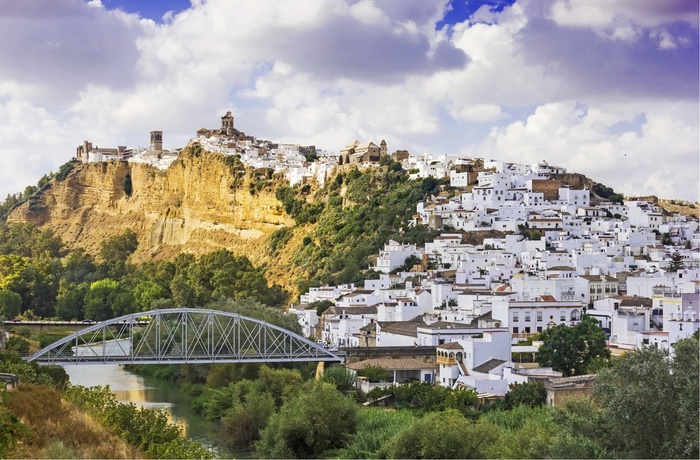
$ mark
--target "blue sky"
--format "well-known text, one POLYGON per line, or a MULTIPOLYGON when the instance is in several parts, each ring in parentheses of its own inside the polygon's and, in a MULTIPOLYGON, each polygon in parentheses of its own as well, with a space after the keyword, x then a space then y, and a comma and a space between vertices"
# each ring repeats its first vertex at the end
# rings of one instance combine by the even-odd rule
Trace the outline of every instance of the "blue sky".
MULTIPOLYGON (((151 19, 157 22, 161 22, 164 15, 169 12, 178 13, 189 8, 191 4, 189 0, 102 0, 102 4, 108 9, 119 8, 127 12, 139 14, 141 17, 151 19)), ((467 19, 483 5, 487 5, 497 11, 502 11, 503 8, 514 3, 514 0, 450 0, 450 10, 441 21, 437 23, 438 27, 447 24, 451 25, 465 21, 467 19)))
POLYGON ((233 111, 237 128, 260 138, 317 146, 334 152, 353 140, 387 141, 390 150, 405 149, 412 153, 447 154, 525 162, 546 160, 593 178, 623 193, 697 200, 699 179, 698 0, 498 0, 482 2, 458 0, 221 0, 194 1, 104 0, 0 0, 0 139, 4 144, 0 162, 0 198, 23 189, 70 159, 83 139, 99 146, 146 146, 149 130, 164 130, 164 145, 170 148, 183 147, 200 127, 216 127, 225 111, 233 111))
POLYGON ((127 12, 139 14, 141 17, 151 19, 157 22, 162 22, 162 18, 167 12, 172 11, 178 13, 190 7, 191 5, 189 0, 102 0, 102 4, 108 9, 119 8, 127 12))

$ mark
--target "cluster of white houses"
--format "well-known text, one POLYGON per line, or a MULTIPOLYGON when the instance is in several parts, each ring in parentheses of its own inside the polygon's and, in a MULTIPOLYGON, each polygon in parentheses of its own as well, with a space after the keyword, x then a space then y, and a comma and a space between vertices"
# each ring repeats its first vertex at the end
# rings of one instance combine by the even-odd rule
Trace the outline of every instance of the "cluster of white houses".
MULTIPOLYGON (((610 347, 622 351, 647 344, 666 348, 700 328, 699 272, 700 264, 698 220, 665 213, 652 198, 612 202, 596 199, 580 176, 544 162, 529 164, 425 154, 415 156, 402 149, 390 154, 414 178, 450 179, 449 196, 432 197, 418 204, 410 225, 425 225, 444 233, 422 247, 389 241, 373 263, 379 279, 366 280, 361 288, 350 285, 313 288, 301 296, 300 303, 289 310, 297 314, 307 336, 314 337, 331 347, 436 347, 436 355, 429 362, 413 359, 382 360, 380 364, 393 372, 395 382, 417 379, 454 387, 473 388, 483 394, 504 395, 510 383, 555 377, 558 373, 513 362, 513 352, 521 356, 536 354, 537 347, 520 343, 557 324, 576 325, 585 313, 596 318, 608 335, 610 347), (502 238, 487 238, 479 245, 466 244, 462 236, 468 232, 493 230, 510 233, 502 238), (318 316, 316 306, 325 299, 333 305, 318 316)), ((354 141, 335 154, 309 146, 276 143, 251 137, 236 129, 230 111, 221 118, 221 128, 198 130, 192 142, 198 142, 205 150, 238 156, 247 166, 283 173, 292 186, 312 178, 322 185, 335 167, 372 167, 389 153, 385 140, 379 143, 354 141)), ((116 160, 145 162, 164 169, 177 158, 178 152, 162 149, 162 131, 153 131, 149 149, 100 149, 87 142, 77 148, 76 157, 85 162, 116 160)))
POLYGON ((489 171, 449 173, 455 192, 453 198, 433 198, 418 205, 413 223, 447 231, 422 247, 389 241, 377 256, 373 269, 380 274, 378 279, 365 280, 362 289, 352 285, 311 288, 291 310, 297 314, 306 334, 335 347, 437 347, 433 362, 385 359, 380 363, 393 369, 397 382, 416 379, 453 387, 474 388, 481 394, 504 395, 511 383, 561 376, 556 372, 513 361, 513 356, 534 356, 538 348, 524 341, 557 324, 576 325, 585 313, 595 318, 608 336, 610 349, 619 352, 650 344, 666 348, 700 329, 700 240, 697 220, 664 213, 651 199, 626 201, 622 203, 592 202, 589 190, 569 187, 556 177, 565 171, 545 164, 527 165, 487 162, 489 171), (502 238, 487 238, 479 245, 465 244, 462 237, 466 232, 487 229, 514 231, 502 238), (333 305, 318 316, 315 302, 329 300, 333 305), (667 244, 659 244, 663 234, 667 244))

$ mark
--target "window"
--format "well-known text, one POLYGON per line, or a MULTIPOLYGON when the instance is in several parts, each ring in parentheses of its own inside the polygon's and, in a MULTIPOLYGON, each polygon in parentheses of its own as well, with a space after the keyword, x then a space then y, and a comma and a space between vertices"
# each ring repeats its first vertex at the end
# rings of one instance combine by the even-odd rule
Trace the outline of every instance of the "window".
POLYGON ((525 314, 524 321, 526 322, 530 322, 531 320, 531 314, 530 312, 526 312, 525 314))
POLYGON ((542 321, 543 319, 543 315, 541 311, 538 311, 537 314, 537 321, 542 321))
POLYGON ((565 311, 561 311, 563 312, 560 312, 560 321, 566 321, 566 316, 567 316, 565 311))
POLYGON ((514 312, 513 315, 513 322, 519 322, 519 316, 518 312, 514 312))
POLYGON ((529 334, 530 332, 530 327, 525 327, 524 330, 524 332, 529 334))
POLYGON ((542 332, 542 326, 538 326, 537 328, 537 332, 540 333, 542 332))
POLYGON ((513 329, 512 329, 514 334, 518 334, 519 330, 519 328, 517 327, 513 327, 513 329))

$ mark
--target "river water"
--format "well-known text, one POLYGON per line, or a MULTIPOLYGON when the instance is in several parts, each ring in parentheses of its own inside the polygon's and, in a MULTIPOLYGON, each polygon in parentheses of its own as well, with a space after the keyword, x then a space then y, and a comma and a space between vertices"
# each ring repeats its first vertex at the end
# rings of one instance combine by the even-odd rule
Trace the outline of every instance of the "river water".
MULTIPOLYGON (((175 382, 166 381, 146 376, 140 376, 127 371, 121 365, 68 365, 64 366, 72 384, 89 387, 96 386, 109 386, 119 402, 126 403, 133 403, 141 407, 165 411, 171 422, 179 426, 186 438, 200 442, 212 451, 217 458, 231 458, 235 455, 223 447, 217 445, 216 441, 219 437, 216 425, 193 411, 191 405, 192 398, 184 393, 175 382)), ((237 457, 245 456, 245 453, 235 453, 237 457)))

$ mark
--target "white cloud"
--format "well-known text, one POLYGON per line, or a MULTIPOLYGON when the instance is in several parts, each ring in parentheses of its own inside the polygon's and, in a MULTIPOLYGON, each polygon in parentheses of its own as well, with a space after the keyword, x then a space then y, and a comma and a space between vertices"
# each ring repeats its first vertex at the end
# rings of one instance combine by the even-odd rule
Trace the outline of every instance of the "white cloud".
POLYGON ((506 117, 502 110, 498 105, 490 104, 477 104, 450 111, 451 116, 456 119, 469 122, 493 122, 498 121, 506 117))
POLYGON ((0 197, 24 188, 69 159, 82 139, 101 145, 147 145, 149 130, 163 129, 166 147, 181 147, 199 128, 216 126, 223 111, 233 110, 238 128, 265 139, 310 144, 335 151, 353 139, 387 140, 391 149, 496 155, 509 160, 549 161, 586 174, 626 193, 653 193, 680 198, 695 192, 686 184, 698 182, 698 65, 697 2, 642 0, 607 1, 521 0, 497 13, 484 6, 466 22, 435 30, 449 8, 447 0, 288 0, 282 1, 222 0, 196 1, 184 12, 169 14, 162 25, 118 10, 107 10, 100 1, 66 0, 0 0, 0 138, 4 142, 0 176, 0 197))
POLYGON ((700 169, 700 160, 697 154, 697 141, 700 133, 696 124, 687 124, 662 111, 645 114, 646 120, 637 125, 634 107, 614 112, 602 108, 585 107, 572 100, 541 105, 524 121, 514 122, 507 126, 493 129, 489 136, 477 149, 487 156, 530 162, 545 160, 567 167, 569 171, 583 173, 594 179, 628 195, 650 193, 665 197, 674 197, 692 200, 697 199, 697 176, 700 169), (620 124, 628 125, 628 129, 620 131, 615 127, 620 124))

